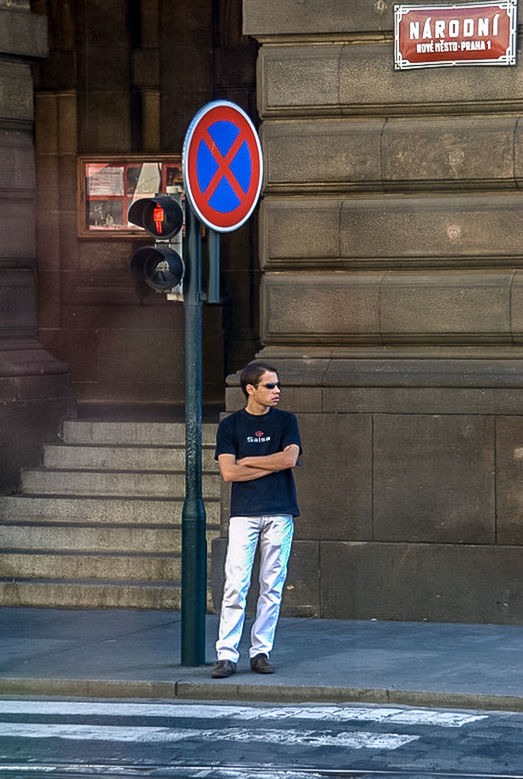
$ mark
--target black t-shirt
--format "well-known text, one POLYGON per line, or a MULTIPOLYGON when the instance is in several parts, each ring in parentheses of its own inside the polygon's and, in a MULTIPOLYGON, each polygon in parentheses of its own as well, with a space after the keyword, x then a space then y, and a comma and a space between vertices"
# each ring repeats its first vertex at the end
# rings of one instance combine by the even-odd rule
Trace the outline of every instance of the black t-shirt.
MULTIPOLYGON (((250 456, 263 456, 283 451, 285 447, 295 443, 302 451, 297 421, 294 414, 271 407, 265 415, 253 415, 242 409, 225 418, 220 422, 217 433, 215 460, 221 454, 232 454, 237 459, 250 456)), ((231 493, 231 516, 251 516, 281 514, 299 515, 292 468, 273 472, 265 476, 248 482, 233 482, 231 493)))

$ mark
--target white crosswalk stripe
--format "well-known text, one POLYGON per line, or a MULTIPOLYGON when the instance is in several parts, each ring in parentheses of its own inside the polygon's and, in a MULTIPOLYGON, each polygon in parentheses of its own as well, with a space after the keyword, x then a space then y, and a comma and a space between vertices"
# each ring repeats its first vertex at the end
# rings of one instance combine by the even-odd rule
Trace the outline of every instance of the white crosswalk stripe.
POLYGON ((48 701, 5 701, 0 701, 0 714, 80 716, 110 716, 171 717, 181 719, 207 719, 264 720, 282 721, 290 719, 303 720, 316 720, 335 722, 364 721, 378 723, 389 723, 413 725, 429 725, 454 728, 485 719, 488 715, 474 714, 465 712, 435 711, 427 709, 404 709, 391 707, 314 705, 261 707, 239 705, 190 703, 166 704, 123 703, 48 701))
POLYGON ((209 729, 150 727, 106 726, 48 723, 44 724, 9 723, 0 723, 1 737, 25 738, 56 738, 68 740, 125 742, 142 743, 170 743, 195 739, 202 741, 226 741, 240 743, 253 743, 253 742, 291 746, 297 745, 315 747, 335 746, 356 749, 365 748, 394 750, 420 737, 416 736, 389 734, 376 734, 365 732, 342 732, 334 735, 320 731, 234 728, 209 729))

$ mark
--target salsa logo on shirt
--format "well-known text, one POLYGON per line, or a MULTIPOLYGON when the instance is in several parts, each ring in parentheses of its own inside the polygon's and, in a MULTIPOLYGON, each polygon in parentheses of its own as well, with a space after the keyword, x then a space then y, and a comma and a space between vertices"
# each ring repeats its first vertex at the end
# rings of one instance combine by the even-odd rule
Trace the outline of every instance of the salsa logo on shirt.
POLYGON ((266 436, 263 431, 256 431, 254 436, 247 436, 247 443, 258 443, 267 442, 271 440, 271 436, 266 436))

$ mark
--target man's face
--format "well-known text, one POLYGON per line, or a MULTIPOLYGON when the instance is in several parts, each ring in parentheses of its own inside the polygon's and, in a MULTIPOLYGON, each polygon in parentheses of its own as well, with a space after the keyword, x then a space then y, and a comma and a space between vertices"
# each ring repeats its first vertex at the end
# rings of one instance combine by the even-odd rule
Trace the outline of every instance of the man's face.
POLYGON ((279 378, 275 372, 265 371, 262 375, 257 386, 249 385, 246 388, 250 398, 258 404, 267 408, 277 406, 279 402, 280 396, 279 378))

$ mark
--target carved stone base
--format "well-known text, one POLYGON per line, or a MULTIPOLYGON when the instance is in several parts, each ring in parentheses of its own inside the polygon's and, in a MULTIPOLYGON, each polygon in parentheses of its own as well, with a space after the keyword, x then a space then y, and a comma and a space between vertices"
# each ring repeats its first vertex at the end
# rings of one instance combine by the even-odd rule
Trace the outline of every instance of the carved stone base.
MULTIPOLYGON (((521 360, 487 358, 485 351, 480 359, 398 357, 394 358, 302 357, 267 349, 259 355, 278 369, 283 386, 281 407, 297 412, 303 443, 302 466, 294 470, 302 516, 296 520, 296 539, 288 577, 284 614, 359 619, 444 620, 519 623, 523 620, 523 585, 518 573, 523 563, 523 374, 521 360)), ((244 404, 236 375, 229 380, 227 406, 230 411, 244 404)), ((219 542, 215 542, 216 554, 214 581, 215 598, 219 600, 221 590, 219 542)))

